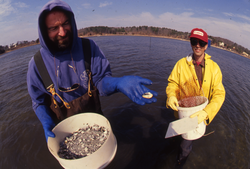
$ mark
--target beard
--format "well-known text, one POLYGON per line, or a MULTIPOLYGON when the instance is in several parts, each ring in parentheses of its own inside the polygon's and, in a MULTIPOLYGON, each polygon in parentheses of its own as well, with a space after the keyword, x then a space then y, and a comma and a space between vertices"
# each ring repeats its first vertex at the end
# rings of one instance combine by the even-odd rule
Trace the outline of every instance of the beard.
POLYGON ((53 44, 53 47, 57 50, 62 51, 68 48, 70 48, 73 40, 73 36, 71 31, 67 31, 66 35, 62 37, 63 36, 59 36, 59 35, 52 39, 51 40, 53 44))

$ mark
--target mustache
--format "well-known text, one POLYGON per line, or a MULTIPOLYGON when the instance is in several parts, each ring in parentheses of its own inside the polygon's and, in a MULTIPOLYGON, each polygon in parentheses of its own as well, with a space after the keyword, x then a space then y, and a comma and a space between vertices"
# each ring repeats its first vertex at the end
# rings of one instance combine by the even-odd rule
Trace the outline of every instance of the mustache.
POLYGON ((68 37, 69 37, 68 33, 64 36, 57 36, 57 40, 62 40, 68 37))
POLYGON ((69 37, 73 35, 70 34, 73 34, 69 31, 67 31, 65 35, 66 36, 61 36, 59 34, 56 38, 57 41, 62 40, 67 38, 71 38, 69 37))

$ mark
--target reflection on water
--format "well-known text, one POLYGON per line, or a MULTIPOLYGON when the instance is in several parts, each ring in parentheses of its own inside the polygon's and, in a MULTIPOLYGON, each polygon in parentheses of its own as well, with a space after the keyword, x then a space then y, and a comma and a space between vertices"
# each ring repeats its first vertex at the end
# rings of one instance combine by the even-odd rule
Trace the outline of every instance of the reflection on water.
MULTIPOLYGON (((125 96, 119 93, 106 97, 101 97, 102 108, 105 115, 109 120, 118 142, 118 149, 114 159, 107 168, 110 169, 136 169, 140 168, 147 169, 160 169, 173 168, 177 153, 177 149, 180 142, 180 137, 165 139, 164 138, 169 123, 174 119, 172 111, 165 108, 166 95, 165 94, 165 88, 167 85, 167 79, 177 61, 191 52, 191 48, 188 42, 168 39, 147 37, 113 36, 115 37, 91 37, 102 50, 110 62, 113 76, 117 77, 127 75, 138 75, 152 80, 153 84, 149 88, 158 92, 157 102, 153 104, 142 106, 137 105, 133 103, 125 96)), ((250 135, 249 131, 250 125, 249 101, 250 95, 250 66, 250 60, 239 55, 212 47, 207 50, 207 53, 211 55, 213 60, 217 62, 220 67, 223 74, 223 81, 226 91, 226 99, 221 109, 213 121, 207 128, 206 133, 215 132, 198 140, 194 141, 193 148, 184 168, 196 169, 205 168, 250 168, 250 135)), ((1 99, 0 104, 0 168, 51 168, 56 169, 61 167, 54 157, 48 151, 42 127, 31 107, 31 101, 27 92, 26 81, 26 75, 28 63, 30 59, 41 46, 37 45, 10 52, 0 56, 0 95, 1 99)))

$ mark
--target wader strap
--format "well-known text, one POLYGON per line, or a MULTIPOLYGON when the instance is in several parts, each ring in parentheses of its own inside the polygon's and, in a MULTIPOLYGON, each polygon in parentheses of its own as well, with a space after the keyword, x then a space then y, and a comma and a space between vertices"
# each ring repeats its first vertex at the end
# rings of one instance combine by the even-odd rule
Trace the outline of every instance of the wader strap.
POLYGON ((35 54, 34 59, 35 63, 37 67, 39 73, 42 79, 42 83, 43 82, 45 88, 49 91, 49 89, 53 84, 53 83, 47 70, 41 55, 40 50, 35 54))
POLYGON ((90 64, 91 66, 91 48, 89 39, 83 38, 82 39, 82 46, 84 55, 85 67, 87 72, 90 71, 91 71, 90 64))
POLYGON ((91 50, 90 41, 88 39, 84 38, 82 38, 82 46, 84 55, 85 67, 86 71, 88 75, 89 80, 88 81, 88 94, 91 98, 92 96, 92 95, 90 83, 91 83, 93 87, 93 83, 91 77, 92 77, 91 74, 91 66, 90 68, 91 62, 91 50))
POLYGON ((63 100, 55 91, 53 82, 52 81, 45 65, 43 59, 41 55, 40 50, 35 54, 34 59, 34 60, 40 75, 42 79, 42 81, 46 90, 52 94, 53 100, 55 107, 58 107, 58 105, 54 97, 56 94, 59 97, 65 106, 65 107, 69 109, 70 108, 68 103, 63 100))

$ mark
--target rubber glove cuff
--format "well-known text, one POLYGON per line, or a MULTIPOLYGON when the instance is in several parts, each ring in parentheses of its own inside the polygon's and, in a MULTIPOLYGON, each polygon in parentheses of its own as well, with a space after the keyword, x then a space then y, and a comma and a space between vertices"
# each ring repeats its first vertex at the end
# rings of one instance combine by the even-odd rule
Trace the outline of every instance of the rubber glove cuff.
POLYGON ((198 124, 200 124, 203 120, 206 125, 206 122, 205 120, 209 119, 208 118, 208 114, 203 110, 201 110, 191 115, 190 118, 196 117, 197 115, 198 120, 198 124))
POLYGON ((152 81, 148 79, 145 79, 141 77, 137 76, 124 76, 122 77, 117 78, 113 77, 104 77, 102 81, 102 90, 104 94, 109 95, 116 92, 121 92, 131 99, 134 102, 140 105, 146 105, 144 104, 149 103, 147 104, 155 102, 158 100, 154 97, 150 98, 151 99, 144 98, 141 96, 147 92, 149 92, 153 94, 153 96, 157 96, 158 95, 157 92, 151 90, 145 87, 144 85, 151 85, 152 83, 152 81))
POLYGON ((51 114, 51 110, 46 106, 45 105, 42 105, 38 106, 35 112, 38 118, 42 124, 44 131, 46 139, 46 141, 48 141, 48 137, 53 137, 54 139, 55 135, 52 131, 52 130, 55 126, 55 124, 53 120, 50 115, 51 114))
POLYGON ((169 107, 174 110, 177 111, 178 111, 177 107, 179 107, 178 101, 176 97, 175 96, 171 96, 167 101, 167 105, 168 109, 169 107))

